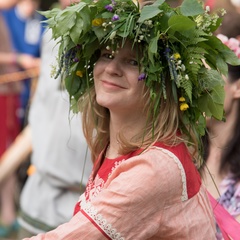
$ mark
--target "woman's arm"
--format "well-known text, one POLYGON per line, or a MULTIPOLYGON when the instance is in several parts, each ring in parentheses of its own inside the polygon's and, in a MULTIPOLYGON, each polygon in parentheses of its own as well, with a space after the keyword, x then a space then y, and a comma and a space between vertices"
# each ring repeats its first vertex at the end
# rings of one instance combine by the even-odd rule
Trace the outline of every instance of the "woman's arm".
MULTIPOLYGON (((66 240, 79 239, 92 239, 96 240, 111 239, 123 239, 127 240, 134 239, 142 240, 154 238, 160 240, 160 236, 166 239, 196 239, 193 237, 201 235, 200 239, 215 239, 215 233, 214 224, 209 216, 212 213, 207 201, 205 204, 204 193, 197 194, 191 199, 182 200, 183 184, 187 182, 184 179, 184 172, 176 158, 169 154, 156 150, 151 153, 138 156, 127 160, 120 164, 110 175, 104 186, 97 196, 92 198, 91 202, 87 202, 83 194, 81 197, 81 210, 72 218, 70 222, 62 225, 53 231, 30 238, 32 240, 47 240, 62 239, 66 240)), ((96 194, 101 182, 101 178, 96 178, 96 191, 92 196, 96 194)))
POLYGON ((31 130, 29 125, 24 128, 24 129, 18 136, 13 143, 0 158, 0 183, 4 181, 7 177, 17 169, 20 164, 26 160, 28 155, 30 154, 32 150, 31 135, 31 130))

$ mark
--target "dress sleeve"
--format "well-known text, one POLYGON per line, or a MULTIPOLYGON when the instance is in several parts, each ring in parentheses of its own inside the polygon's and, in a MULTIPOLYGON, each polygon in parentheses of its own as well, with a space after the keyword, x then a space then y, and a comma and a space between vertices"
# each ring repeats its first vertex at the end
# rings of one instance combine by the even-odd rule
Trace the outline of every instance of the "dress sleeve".
MULTIPOLYGON (((76 214, 69 223, 63 225, 49 233, 30 239, 63 239, 67 240, 74 239, 117 239, 121 240, 132 239, 144 240, 149 239, 161 239, 164 235, 164 239, 195 239, 193 238, 183 238, 186 236, 199 236, 197 235, 187 235, 186 231, 191 231, 191 223, 190 219, 184 219, 186 206, 183 205, 183 197, 185 193, 184 184, 184 171, 177 162, 177 158, 158 150, 153 150, 125 161, 112 172, 100 193, 89 202, 85 202, 82 198, 81 207, 81 211, 76 214), (176 223, 182 221, 179 228, 176 223), (166 222, 172 222, 170 225, 166 222), (179 236, 172 234, 180 234, 179 236)), ((195 207, 194 212, 200 214, 197 218, 198 226, 198 230, 201 226, 201 212, 195 207)), ((205 225, 210 224, 206 218, 205 225)), ((203 240, 206 235, 202 229, 203 235, 203 240)), ((208 233, 209 235, 209 227, 206 227, 208 233)))

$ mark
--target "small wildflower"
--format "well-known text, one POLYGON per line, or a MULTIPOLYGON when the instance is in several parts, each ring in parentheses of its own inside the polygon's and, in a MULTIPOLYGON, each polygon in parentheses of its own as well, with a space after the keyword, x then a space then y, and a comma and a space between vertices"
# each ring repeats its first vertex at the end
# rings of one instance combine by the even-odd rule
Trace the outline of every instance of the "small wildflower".
POLYGON ((77 76, 82 77, 83 77, 83 72, 79 70, 76 72, 76 74, 77 76))
POLYGON ((174 58, 175 60, 176 58, 176 60, 181 58, 180 54, 179 53, 175 53, 173 54, 174 58))
POLYGON ((164 54, 166 54, 170 52, 171 52, 170 48, 168 47, 166 47, 164 54))
POLYGON ((182 80, 182 75, 178 75, 177 77, 179 81, 182 80))
POLYGON ((114 31, 110 34, 109 38, 110 40, 114 39, 114 38, 116 35, 116 31, 114 31))
POLYGON ((206 6, 206 12, 210 12, 210 6, 206 6))
POLYGON ((189 77, 186 73, 185 78, 187 80, 189 80, 189 77))
POLYGON ((184 97, 180 97, 179 100, 179 102, 185 102, 185 98, 184 97))
POLYGON ((185 65, 183 63, 181 66, 181 70, 184 72, 186 69, 185 65))
POLYGON ((146 74, 145 73, 141 73, 138 78, 139 81, 141 81, 145 79, 146 78, 146 74))
POLYGON ((93 26, 101 26, 103 23, 104 22, 102 18, 97 18, 93 20, 92 23, 93 26))
POLYGON ((79 58, 76 57, 72 60, 75 62, 79 62, 79 58))
POLYGON ((27 175, 29 176, 33 175, 36 171, 36 167, 34 165, 30 165, 27 170, 27 175))
POLYGON ((105 8, 107 11, 112 12, 113 10, 113 5, 111 4, 107 5, 106 4, 105 8))
POLYGON ((117 14, 113 14, 115 15, 112 17, 112 21, 116 21, 119 20, 119 16, 117 14))
POLYGON ((180 103, 180 110, 182 111, 186 111, 189 107, 190 106, 186 103, 182 103, 181 105, 180 103))

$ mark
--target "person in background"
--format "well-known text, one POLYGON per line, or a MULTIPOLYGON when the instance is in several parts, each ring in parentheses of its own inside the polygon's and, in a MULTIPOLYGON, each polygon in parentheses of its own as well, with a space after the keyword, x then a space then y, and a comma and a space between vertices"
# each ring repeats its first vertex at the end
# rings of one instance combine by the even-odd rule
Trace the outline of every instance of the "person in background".
MULTIPOLYGON (((74 206, 80 195, 85 189, 86 184, 92 168, 92 164, 86 141, 82 132, 81 123, 81 119, 79 114, 71 114, 69 111, 70 107, 69 96, 63 84, 60 75, 56 80, 51 75, 58 53, 57 41, 52 40, 52 35, 50 29, 44 33, 41 48, 41 61, 40 74, 37 87, 30 107, 29 116, 29 123, 26 127, 30 133, 32 147, 31 164, 29 170, 30 174, 24 186, 20 196, 20 208, 18 220, 20 227, 18 235, 18 239, 31 236, 48 231, 63 223, 69 221, 72 215, 74 206)), ((59 0, 59 4, 62 9, 69 5, 69 0, 59 0)))
MULTIPOLYGON (((0 118, 0 158, 10 146, 20 131, 20 123, 17 114, 19 107, 19 97, 22 87, 21 83, 17 82, 7 82, 3 83, 0 83, 0 107, 1 111, 0 118)), ((32 56, 27 54, 20 54, 18 55, 14 52, 10 43, 11 42, 8 30, 1 12, 4 8, 11 7, 14 1, 4 1, 0 1, 0 33, 1 37, 0 52, 0 76, 16 72, 20 67, 26 70, 29 69, 33 69, 38 66, 32 56)), ((16 214, 15 199, 16 199, 18 190, 15 171, 11 173, 5 181, 0 183, 0 237, 6 237, 16 230, 18 226, 16 220, 16 214)))
POLYGON ((52 231, 30 238, 31 240, 72 239, 136 239, 140 240, 153 239, 184 239, 189 240, 216 239, 216 232, 213 211, 197 168, 200 163, 199 145, 201 140, 200 136, 206 132, 205 114, 222 120, 224 96, 220 94, 218 98, 213 97, 216 91, 223 93, 223 80, 214 60, 218 57, 235 64, 240 64, 236 57, 211 31, 215 25, 216 15, 212 17, 197 0, 183 1, 184 7, 175 9, 160 1, 143 3, 142 7, 130 0, 121 0, 110 1, 100 0, 93 2, 85 0, 61 12, 55 10, 45 13, 55 40, 60 37, 59 56, 59 71, 66 77, 65 84, 70 94, 72 107, 78 106, 83 115, 83 130, 94 161, 94 166, 85 191, 80 197, 71 220, 52 231), (216 105, 217 100, 218 109, 208 108, 208 104, 216 105), (199 15, 192 9, 193 4, 198 9, 199 15), (209 28, 205 28, 205 20, 208 19, 209 28), (206 67, 205 63, 211 63, 212 69, 206 67), (60 27, 60 23, 66 26, 64 30, 60 27), (212 41, 216 43, 211 47, 212 41), (207 44, 209 52, 205 48, 207 44))
MULTIPOLYGON (((28 54, 38 59, 38 65, 39 67, 40 45, 42 36, 44 29, 44 25, 42 22, 45 18, 37 12, 35 11, 39 9, 40 0, 19 0, 15 6, 9 9, 2 12, 10 33, 11 40, 14 51, 18 54, 28 54)), ((24 80, 22 90, 20 96, 20 106, 18 112, 21 124, 21 129, 26 123, 26 118, 28 106, 31 90, 31 83, 30 79, 24 80)))
POLYGON ((16 4, 19 0, 7 0, 9 1, 4 0, 0 0, 0 9, 6 9, 10 8, 16 4))
MULTIPOLYGON (((205 145, 205 156, 206 166, 204 170, 204 182, 208 190, 229 213, 240 222, 240 150, 239 146, 240 136, 240 129, 239 125, 240 117, 240 66, 236 66, 228 65, 228 77, 226 78, 225 89, 225 99, 224 106, 226 121, 218 121, 212 118, 207 120, 208 134, 204 139, 205 145)), ((229 38, 223 34, 219 34, 218 37, 235 52, 240 59, 240 42, 235 38, 229 38)), ((221 233, 219 229, 219 239, 222 239, 221 233)))

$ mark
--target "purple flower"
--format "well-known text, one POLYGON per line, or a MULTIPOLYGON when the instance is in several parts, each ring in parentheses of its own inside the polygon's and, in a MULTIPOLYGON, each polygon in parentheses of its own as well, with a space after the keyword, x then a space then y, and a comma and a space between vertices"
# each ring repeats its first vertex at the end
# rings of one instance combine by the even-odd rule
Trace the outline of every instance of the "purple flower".
POLYGON ((110 5, 106 5, 105 8, 107 10, 110 12, 114 11, 113 10, 113 8, 112 4, 108 4, 110 5))
POLYGON ((115 14, 114 15, 112 18, 112 21, 116 21, 119 20, 119 16, 115 14))
POLYGON ((76 57, 72 60, 75 62, 79 62, 79 58, 76 57))
POLYGON ((146 74, 145 73, 141 73, 138 78, 139 81, 141 81, 145 79, 146 78, 146 74))

